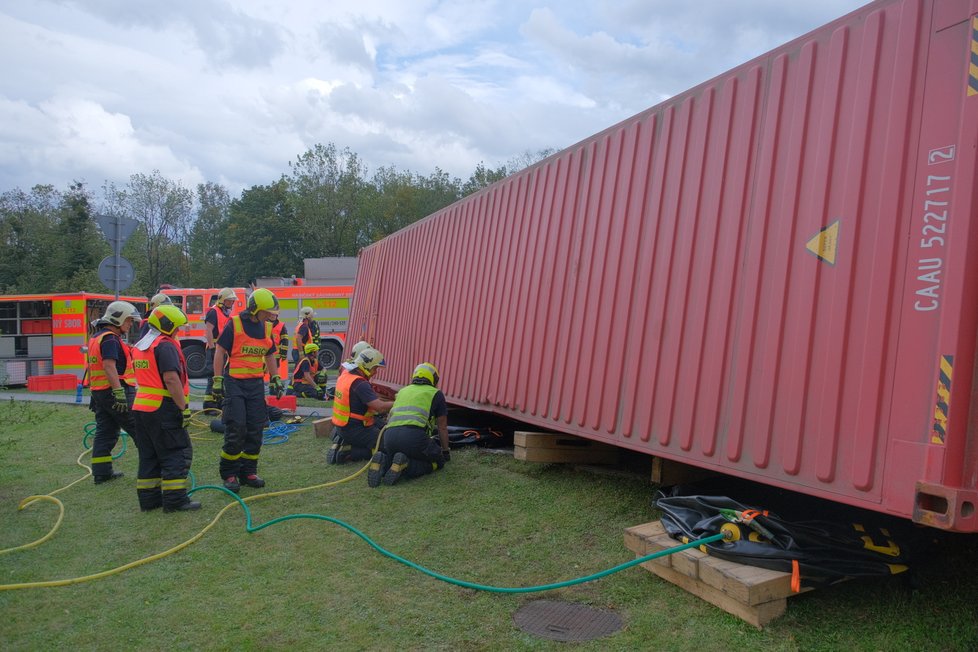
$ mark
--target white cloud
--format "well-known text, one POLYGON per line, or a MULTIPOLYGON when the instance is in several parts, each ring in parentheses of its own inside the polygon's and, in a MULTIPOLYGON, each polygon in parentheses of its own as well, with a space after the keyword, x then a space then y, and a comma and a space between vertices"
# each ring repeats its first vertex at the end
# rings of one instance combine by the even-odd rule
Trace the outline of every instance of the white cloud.
POLYGON ((580 0, 539 0, 532 5, 494 0, 289 0, 173 0, 169 2, 134 2, 130 0, 25 0, 0 6, 0 67, 0 190, 42 183, 64 186, 78 178, 96 185, 157 169, 189 183, 204 180, 224 182, 234 194, 252 185, 270 183, 288 172, 288 163, 316 144, 330 142, 357 153, 370 169, 391 165, 425 175, 438 167, 464 179, 480 161, 496 166, 525 151, 570 145, 859 4, 859 0, 828 0, 815 4, 763 0, 676 2, 669 0, 621 0, 597 4, 580 0))

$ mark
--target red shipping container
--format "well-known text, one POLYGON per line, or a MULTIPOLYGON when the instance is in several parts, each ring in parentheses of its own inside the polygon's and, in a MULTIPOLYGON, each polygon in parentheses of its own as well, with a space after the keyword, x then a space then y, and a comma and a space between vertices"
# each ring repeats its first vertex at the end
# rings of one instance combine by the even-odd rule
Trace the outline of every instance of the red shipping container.
POLYGON ((414 365, 426 359, 439 366, 448 400, 560 431, 953 530, 978 532, 978 396, 974 381, 978 330, 978 186, 975 179, 978 127, 978 0, 880 0, 604 131, 368 247, 361 254, 349 333, 373 341, 389 362, 373 381, 395 388, 407 382, 414 365))

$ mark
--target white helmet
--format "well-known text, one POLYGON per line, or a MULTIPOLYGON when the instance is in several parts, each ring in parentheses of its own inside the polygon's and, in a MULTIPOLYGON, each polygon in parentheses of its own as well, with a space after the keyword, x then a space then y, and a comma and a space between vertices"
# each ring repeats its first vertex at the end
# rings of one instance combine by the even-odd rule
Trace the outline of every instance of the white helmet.
POLYGON ((368 342, 361 340, 354 344, 351 350, 351 354, 350 359, 355 360, 361 351, 365 350, 371 346, 368 342))
POLYGON ((141 315, 132 303, 124 301, 113 301, 107 306, 101 321, 115 326, 121 328, 127 319, 131 318, 137 320, 141 319, 141 315))
POLYGON ((222 303, 226 300, 230 299, 237 302, 237 296, 235 292, 232 288, 225 287, 218 292, 217 299, 217 303, 222 303))
POLYGON ((172 305, 172 301, 169 296, 163 293, 158 293, 151 298, 147 307, 147 311, 151 313, 156 308, 162 305, 172 305))
POLYGON ((359 352, 354 360, 354 364, 369 377, 373 374, 376 368, 385 366, 384 356, 374 348, 368 347, 359 352))
POLYGON ((312 307, 305 306, 299 311, 300 318, 311 318, 315 317, 315 313, 312 307))

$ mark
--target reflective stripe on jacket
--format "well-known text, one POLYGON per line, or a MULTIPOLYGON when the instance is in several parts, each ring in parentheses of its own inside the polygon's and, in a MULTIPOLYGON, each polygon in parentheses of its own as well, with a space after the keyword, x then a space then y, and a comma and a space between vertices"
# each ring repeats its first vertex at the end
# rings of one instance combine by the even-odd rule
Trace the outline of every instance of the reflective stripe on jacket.
POLYGON ((125 359, 125 367, 123 373, 119 374, 119 378, 127 385, 134 386, 136 382, 132 364, 132 360, 130 347, 115 333, 109 330, 105 330, 92 338, 88 344, 88 353, 90 389, 94 391, 110 389, 110 384, 104 368, 101 347, 102 340, 106 335, 110 335, 118 339, 123 351, 125 359))
POLYGON ((228 373, 231 377, 240 379, 255 378, 263 378, 265 371, 265 357, 273 345, 271 332, 273 326, 268 322, 263 322, 264 328, 264 338, 253 338, 244 331, 241 315, 236 315, 231 318, 234 335, 232 349, 228 354, 228 373))
POLYGON ((435 428, 434 419, 431 414, 431 408, 433 400, 439 389, 426 384, 412 384, 401 388, 397 393, 393 406, 390 411, 387 426, 391 427, 400 426, 412 426, 422 428, 429 434, 433 433, 435 428))
POLYGON ((365 377, 344 370, 339 377, 336 384, 332 410, 332 423, 339 428, 348 424, 350 419, 361 420, 366 428, 374 424, 374 416, 370 414, 362 415, 351 412, 351 396, 353 383, 359 380, 366 381, 365 377))
POLYGON ((154 412, 161 406, 163 399, 167 397, 172 399, 172 395, 167 389, 158 366, 155 352, 160 343, 168 341, 174 345, 179 355, 181 368, 179 375, 183 386, 185 404, 189 404, 189 381, 185 359, 180 346, 172 337, 160 334, 146 351, 137 349, 133 350, 133 364, 138 385, 136 397, 133 404, 133 410, 143 412, 154 412))

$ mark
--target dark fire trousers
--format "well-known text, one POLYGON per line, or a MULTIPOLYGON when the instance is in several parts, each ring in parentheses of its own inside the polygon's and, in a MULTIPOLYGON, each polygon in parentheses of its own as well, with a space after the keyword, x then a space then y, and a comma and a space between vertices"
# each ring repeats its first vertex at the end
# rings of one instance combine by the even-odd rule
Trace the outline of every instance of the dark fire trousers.
POLYGON ((224 384, 224 398, 222 420, 225 426, 224 441, 220 459, 219 470, 222 478, 233 476, 245 476, 257 473, 258 461, 263 439, 263 431, 269 421, 265 398, 264 378, 238 379, 225 375, 224 384))
MULTIPOLYGON (((96 478, 106 478, 112 474, 113 470, 111 453, 118 441, 122 428, 132 437, 135 429, 132 412, 119 413, 113 410, 114 399, 111 389, 92 391, 89 407, 94 413, 96 426, 92 449, 92 475, 96 478)), ((123 381, 122 385, 125 391, 127 402, 131 409, 135 394, 135 388, 127 386, 123 381)))
POLYGON ((444 459, 438 439, 429 436, 425 430, 419 427, 411 426, 395 426, 386 428, 383 437, 383 447, 390 459, 398 452, 404 453, 409 459, 409 465, 403 473, 406 478, 414 478, 429 474, 444 467, 444 459))
POLYGON ((160 408, 154 412, 134 412, 136 431, 135 441, 139 452, 139 466, 137 482, 137 495, 141 509, 147 510, 162 506, 177 507, 189 501, 188 495, 189 483, 187 478, 192 460, 192 445, 188 432, 182 426, 182 414, 170 398, 164 398, 160 408))

